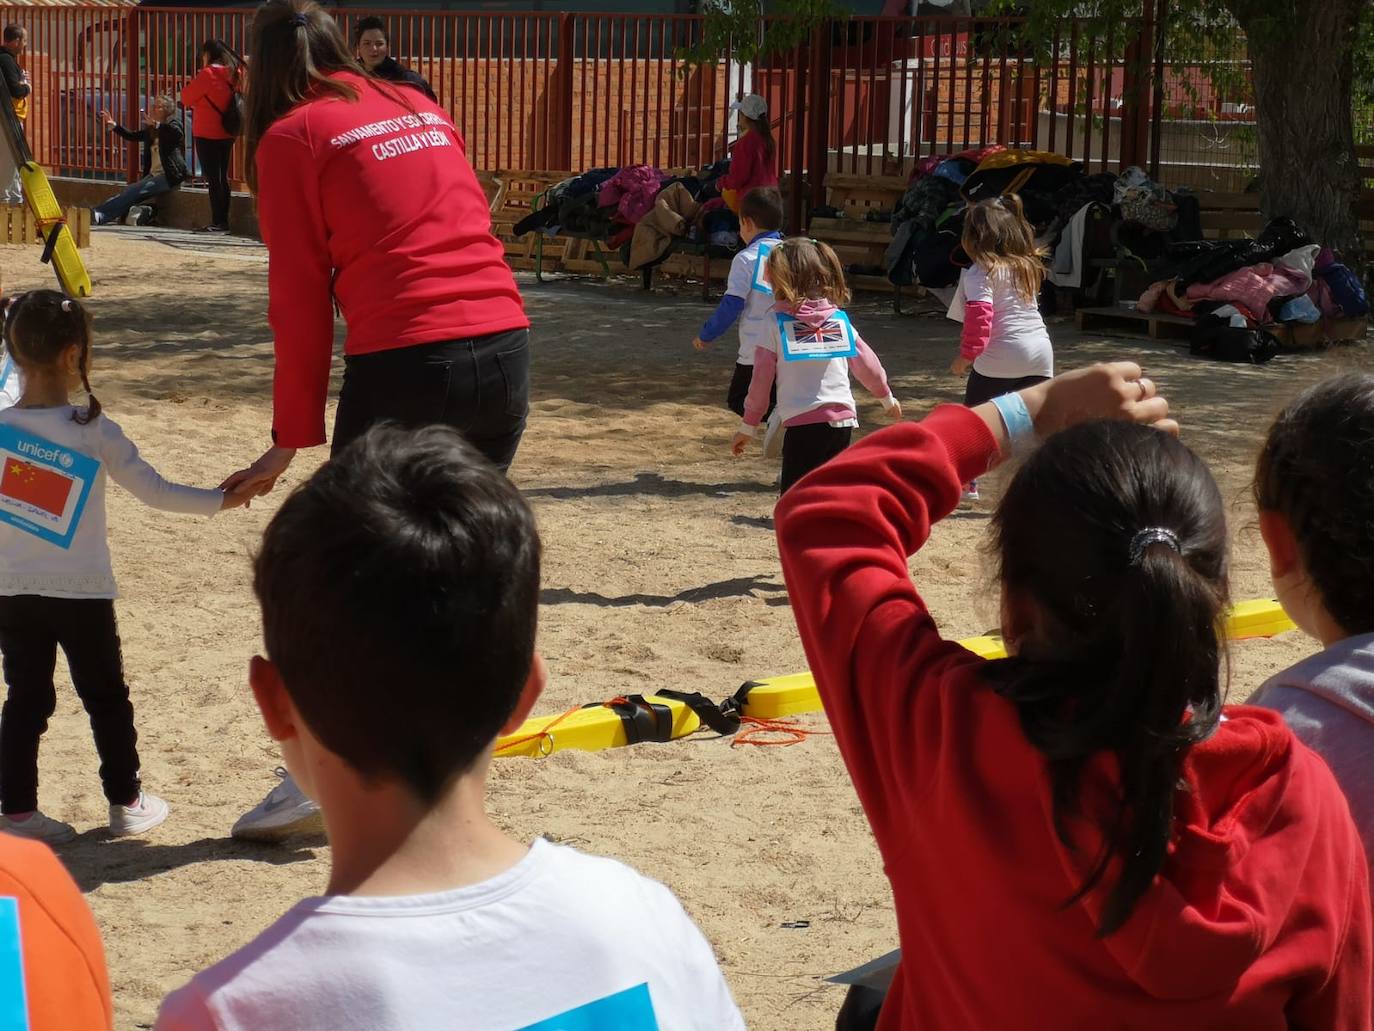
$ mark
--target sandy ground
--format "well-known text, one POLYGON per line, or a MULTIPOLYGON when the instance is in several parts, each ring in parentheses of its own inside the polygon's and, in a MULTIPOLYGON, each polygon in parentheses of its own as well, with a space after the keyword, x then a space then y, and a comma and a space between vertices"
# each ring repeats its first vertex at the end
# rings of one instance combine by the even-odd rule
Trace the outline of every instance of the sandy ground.
MULTIPOLYGON (((540 712, 662 685, 725 697, 746 679, 804 669, 768 523, 776 469, 760 457, 732 460, 726 448, 735 420, 721 407, 734 346, 699 357, 689 343, 706 310, 694 291, 642 293, 632 285, 522 283, 535 326, 534 412, 512 475, 537 507, 547 552, 540 645, 554 676, 540 712)), ((258 725, 243 671, 260 642, 246 559, 276 501, 202 523, 146 509, 114 487, 109 502, 126 664, 138 715, 146 785, 172 802, 173 818, 145 841, 107 840, 92 740, 62 670, 60 705, 42 749, 42 807, 84 832, 61 855, 86 893, 104 932, 120 1028, 149 1027, 163 994, 252 937, 297 899, 324 886, 329 852, 321 840, 273 849, 231 842, 229 826, 272 785, 277 755, 258 725)), ((490 801, 500 823, 522 839, 540 835, 619 858, 671 885, 709 936, 752 1028, 828 1029, 843 993, 821 979, 880 954, 896 944, 888 886, 833 741, 818 735, 792 748, 737 748, 707 737, 609 752, 498 761, 490 801)), ((97 233, 87 257, 98 289, 96 393, 163 473, 191 483, 211 485, 261 452, 269 424, 271 349, 265 318, 265 254, 251 244, 136 231, 97 233)), ((1262 370, 1201 363, 1166 343, 1083 337, 1064 322, 1052 326, 1061 369, 1112 356, 1140 359, 1175 403, 1190 442, 1208 459, 1234 505, 1236 598, 1264 597, 1270 592, 1245 488, 1258 437, 1283 399, 1320 374, 1365 359, 1360 351, 1278 360, 1262 370)), ((881 356, 910 417, 960 393, 947 371, 956 327, 935 316, 894 316, 878 298, 855 304, 854 320, 881 356)), ((996 622, 980 547, 987 516, 985 507, 950 518, 912 565, 917 582, 949 635, 979 634, 996 622)), ((1243 698, 1269 674, 1309 652, 1310 642, 1296 634, 1235 649, 1233 698, 1243 698)), ((0 247, 5 289, 49 285, 34 248, 0 247)), ((303 454, 288 478, 303 477, 324 455, 303 454)), ((861 415, 870 428, 881 423, 871 399, 861 415)))

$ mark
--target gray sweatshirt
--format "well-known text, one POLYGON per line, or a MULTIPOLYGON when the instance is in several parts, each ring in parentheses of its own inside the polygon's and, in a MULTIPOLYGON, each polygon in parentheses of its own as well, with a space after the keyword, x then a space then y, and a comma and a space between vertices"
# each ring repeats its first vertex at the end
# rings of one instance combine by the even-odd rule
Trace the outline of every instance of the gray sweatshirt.
POLYGON ((1251 699, 1249 703, 1279 711, 1298 738, 1325 759, 1346 795, 1367 854, 1374 862, 1374 633, 1342 640, 1268 680, 1251 699))

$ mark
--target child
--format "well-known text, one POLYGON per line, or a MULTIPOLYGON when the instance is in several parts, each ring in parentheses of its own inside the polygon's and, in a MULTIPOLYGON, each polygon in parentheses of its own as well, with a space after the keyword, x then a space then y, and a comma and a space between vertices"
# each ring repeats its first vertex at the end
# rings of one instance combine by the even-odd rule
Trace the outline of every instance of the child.
POLYGON ((1347 371, 1308 390, 1283 411, 1271 428, 1258 461, 1254 487, 1261 534, 1267 547, 1275 590, 1288 615, 1326 649, 1272 678, 1251 699, 1251 703, 1280 711, 1299 738, 1323 756, 1344 789, 1368 856, 1374 860, 1374 782, 1370 777, 1370 759, 1374 752, 1374 515, 1374 375, 1347 371))
POLYGON ((540 549, 533 513, 511 483, 454 429, 438 426, 412 431, 385 426, 371 429, 320 469, 284 503, 266 530, 254 571, 268 657, 253 659, 249 677, 264 720, 297 783, 322 807, 333 863, 325 897, 304 900, 242 950, 200 974, 164 1002, 156 1028, 278 1028, 606 1028, 743 1029, 743 1024, 707 942, 668 890, 616 862, 537 839, 530 847, 505 835, 485 812, 486 781, 495 739, 523 722, 544 687, 547 671, 535 651, 540 549))
POLYGON ((840 307, 849 302, 850 294, 837 256, 828 245, 803 238, 790 238, 774 246, 766 265, 773 289, 777 314, 765 323, 765 330, 755 349, 753 371, 741 426, 731 444, 734 455, 741 455, 763 420, 776 376, 777 411, 773 419, 784 427, 780 489, 783 493, 805 474, 845 450, 858 423, 849 378, 849 369, 895 419, 900 419, 901 407, 890 391, 884 371, 876 355, 859 336, 840 307))
POLYGON ((207 516, 243 503, 244 498, 167 482, 139 456, 137 448, 102 411, 89 386, 91 327, 84 307, 54 291, 38 289, 7 302, 3 336, 8 351, 22 374, 23 391, 17 404, 0 412, 0 645, 7 691, 0 727, 0 830, 50 843, 69 841, 75 829, 37 810, 37 762, 40 739, 56 706, 53 678, 57 647, 66 654, 73 684, 89 716, 96 745, 112 835, 137 835, 161 824, 169 814, 167 802, 141 791, 133 712, 124 676, 113 601, 116 591, 106 533, 105 492, 107 476, 148 505, 165 510, 207 516), (70 403, 71 391, 85 389, 88 404, 81 408, 70 403))
POLYGON ((1271 711, 1222 705, 1220 617, 1227 599, 1228 538, 1223 497, 1205 465, 1171 434, 1167 403, 1133 363, 1079 371, 973 408, 942 406, 921 422, 878 431, 814 473, 779 501, 776 535, 790 600, 825 709, 891 878, 903 955, 879 1019, 881 1028, 1370 1028, 1374 966, 1367 868, 1347 806, 1330 771, 1271 711), (909 558, 959 502, 961 484, 1046 436, 1016 472, 992 521, 1008 659, 989 663, 944 638, 909 578, 909 558))
MULTIPOLYGON (((1046 380, 1053 375, 1053 348, 1038 306, 1038 294, 1047 272, 1018 196, 1010 195, 970 205, 966 213, 961 245, 973 264, 961 274, 961 285, 965 300, 960 352, 950 369, 957 376, 968 376, 964 404, 971 407, 1046 380)), ((977 483, 970 483, 965 492, 970 501, 978 498, 977 483)))
POLYGON ((696 350, 705 351, 712 342, 720 338, 735 321, 739 320, 739 354, 727 396, 727 408, 742 417, 753 371, 755 350, 767 330, 767 322, 772 318, 773 293, 760 262, 781 237, 779 230, 783 222, 782 198, 774 188, 759 188, 746 195, 740 209, 740 237, 745 246, 732 260, 726 292, 716 310, 703 326, 693 343, 696 350))
POLYGON ((751 94, 731 104, 731 110, 738 112, 745 133, 732 145, 730 169, 718 181, 722 197, 731 211, 741 213, 740 200, 758 187, 777 187, 776 148, 768 115, 767 103, 763 97, 751 94))

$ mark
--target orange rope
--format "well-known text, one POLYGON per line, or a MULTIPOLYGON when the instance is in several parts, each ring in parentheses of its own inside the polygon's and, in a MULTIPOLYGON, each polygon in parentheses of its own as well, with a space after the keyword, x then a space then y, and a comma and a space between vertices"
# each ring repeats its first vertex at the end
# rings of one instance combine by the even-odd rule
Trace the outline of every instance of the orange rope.
POLYGON ((732 740, 732 747, 743 745, 768 746, 787 746, 803 742, 810 736, 816 734, 829 734, 833 732, 810 727, 801 727, 792 719, 763 719, 741 716, 741 729, 732 740), (783 739, 770 738, 769 735, 782 735, 783 739), (746 724, 750 729, 743 729, 746 724))
POLYGON ((503 752, 535 740, 540 741, 540 755, 546 755, 550 753, 544 751, 544 743, 547 739, 551 747, 552 741, 552 736, 551 732, 555 726, 573 714, 582 710, 583 706, 579 705, 571 708, 545 725, 541 731, 504 742, 497 748, 497 752, 503 752))

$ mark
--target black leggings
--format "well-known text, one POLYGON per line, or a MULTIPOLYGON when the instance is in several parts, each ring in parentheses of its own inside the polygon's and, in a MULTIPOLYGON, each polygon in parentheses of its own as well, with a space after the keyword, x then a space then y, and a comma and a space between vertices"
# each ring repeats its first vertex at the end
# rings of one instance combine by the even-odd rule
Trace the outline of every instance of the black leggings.
POLYGON ((833 458, 848 447, 853 430, 848 427, 834 427, 825 422, 784 428, 780 492, 784 493, 806 474, 833 458))
POLYGON ((73 685, 86 710, 101 763, 100 774, 106 798, 112 804, 128 805, 139 796, 140 783, 133 710, 123 675, 121 651, 113 600, 56 598, 28 595, 0 597, 0 649, 8 694, 0 715, 0 811, 8 815, 37 809, 39 743, 57 703, 53 679, 58 647, 65 653, 73 685))
POLYGON ((330 453, 336 454, 377 422, 387 421, 410 427, 444 423, 456 429, 504 473, 513 460, 525 426, 529 395, 529 331, 524 329, 475 338, 427 344, 347 357, 330 453))
POLYGON ((234 141, 230 139, 211 139, 196 137, 194 141, 195 149, 208 189, 211 213, 210 224, 217 227, 227 228, 229 221, 230 198, 229 173, 230 159, 234 141))
POLYGON ((964 403, 966 407, 973 407, 1004 395, 1016 392, 1046 381, 1051 377, 1043 376, 1029 376, 1017 378, 998 378, 985 376, 974 370, 970 370, 966 387, 964 403))

